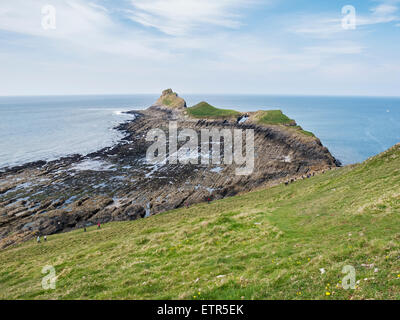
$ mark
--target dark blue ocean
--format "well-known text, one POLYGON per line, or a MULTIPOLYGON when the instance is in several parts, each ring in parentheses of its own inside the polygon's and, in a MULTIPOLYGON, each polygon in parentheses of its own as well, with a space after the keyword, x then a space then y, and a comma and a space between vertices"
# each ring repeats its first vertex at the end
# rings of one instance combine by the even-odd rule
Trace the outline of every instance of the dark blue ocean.
MULTIPOLYGON (((124 95, 78 96, 24 97, 0 97, 0 168, 38 160, 48 160, 75 153, 86 154, 114 144, 121 138, 121 133, 113 129, 117 124, 132 119, 122 111, 148 108, 160 95, 124 95)), ((204 100, 217 107, 230 108, 242 111, 250 111, 274 109, 281 109, 285 114, 294 119, 307 131, 311 131, 320 138, 323 144, 328 147, 332 154, 344 164, 360 162, 387 149, 400 141, 400 98, 342 97, 247 95, 183 95, 189 106, 204 100)))

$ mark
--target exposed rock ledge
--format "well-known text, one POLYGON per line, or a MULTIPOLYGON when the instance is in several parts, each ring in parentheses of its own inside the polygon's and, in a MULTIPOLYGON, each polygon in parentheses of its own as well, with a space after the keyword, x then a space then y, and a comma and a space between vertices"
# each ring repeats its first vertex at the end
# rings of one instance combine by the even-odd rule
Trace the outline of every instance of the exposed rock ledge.
POLYGON ((126 137, 116 146, 104 149, 84 157, 76 155, 49 162, 43 161, 9 169, 0 174, 0 249, 38 235, 48 235, 69 230, 91 224, 142 218, 168 210, 212 199, 219 199, 252 190, 258 187, 277 184, 307 177, 319 172, 337 167, 338 163, 317 138, 302 135, 280 126, 258 125, 250 120, 243 121, 243 114, 237 119, 204 120, 191 118, 187 113, 185 101, 170 90, 166 90, 157 102, 145 111, 132 111, 136 116, 135 120, 120 125, 118 129, 126 132, 126 137), (147 148, 153 143, 145 141, 146 133, 152 128, 167 128, 170 120, 178 121, 179 128, 191 128, 197 131, 204 128, 247 129, 254 129, 255 141, 255 171, 249 176, 239 176, 235 174, 236 164, 228 165, 193 165, 173 164, 150 165, 145 160, 147 148))

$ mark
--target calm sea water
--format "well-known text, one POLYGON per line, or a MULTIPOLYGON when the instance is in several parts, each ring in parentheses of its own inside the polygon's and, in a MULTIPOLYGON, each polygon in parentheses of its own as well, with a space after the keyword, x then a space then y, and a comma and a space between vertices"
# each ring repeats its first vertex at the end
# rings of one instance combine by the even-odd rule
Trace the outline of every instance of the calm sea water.
MULTIPOLYGON (((0 168, 38 160, 48 160, 75 153, 86 154, 114 144, 121 138, 121 133, 113 129, 119 123, 129 120, 131 116, 121 113, 124 111, 147 108, 157 99, 158 94, 150 95, 67 96, 47 97, 0 97, 0 168)), ((345 164, 360 162, 371 156, 383 151, 400 141, 400 98, 338 97, 280 96, 246 95, 182 95, 190 106, 204 100, 215 106, 230 108, 242 111, 251 111, 273 109, 280 109, 290 117, 294 119, 306 130, 314 132, 329 149, 333 155, 345 164)))

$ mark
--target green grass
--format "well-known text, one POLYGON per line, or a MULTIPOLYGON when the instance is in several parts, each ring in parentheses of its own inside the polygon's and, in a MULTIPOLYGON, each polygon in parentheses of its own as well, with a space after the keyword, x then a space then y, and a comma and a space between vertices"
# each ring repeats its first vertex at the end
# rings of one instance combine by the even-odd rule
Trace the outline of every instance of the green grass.
POLYGON ((81 230, 50 236, 47 243, 38 244, 33 240, 0 252, 0 299, 7 299, 392 299, 400 299, 400 145, 361 164, 342 168, 285 186, 279 186, 213 202, 176 210, 141 220, 106 224, 100 231, 89 227, 87 234, 81 230), (41 286, 42 277, 41 270, 46 265, 54 265, 58 277, 56 290, 44 290, 41 286), (355 290, 345 290, 341 287, 342 269, 346 265, 354 266, 358 283, 355 290), (327 270, 323 275, 320 271, 321 267, 327 270))
POLYGON ((315 137, 315 136, 312 132, 304 130, 303 130, 301 126, 296 126, 298 125, 291 127, 292 128, 293 128, 304 135, 311 137, 315 137))
POLYGON ((314 133, 312 133, 312 132, 301 129, 300 128, 300 132, 305 135, 311 137, 315 137, 314 133))
POLYGON ((257 122, 261 124, 276 125, 295 125, 295 121, 294 120, 289 118, 284 114, 283 114, 281 110, 270 110, 266 111, 258 111, 256 115, 257 121, 257 122))
POLYGON ((233 110, 214 108, 216 107, 212 106, 206 102, 201 102, 196 105, 187 109, 187 111, 189 115, 195 118, 216 119, 223 119, 236 118, 240 116, 240 112, 238 112, 233 110))
POLYGON ((284 114, 281 110, 270 110, 266 111, 258 111, 255 116, 257 124, 272 125, 281 125, 289 127, 302 134, 306 136, 312 137, 316 136, 311 132, 303 130, 302 127, 298 126, 295 121, 296 120, 291 119, 284 114))
MULTIPOLYGON (((295 120, 289 118, 283 114, 281 110, 271 110, 267 111, 258 111, 255 115, 255 121, 257 124, 272 125, 281 125, 289 127, 295 131, 299 132, 304 135, 311 137, 315 137, 315 135, 311 132, 303 130, 300 126, 297 126, 295 120)), ((187 108, 187 112, 189 116, 200 119, 230 119, 237 118, 242 114, 234 110, 224 109, 220 109, 210 105, 206 102, 201 102, 193 107, 187 108)), ((165 101, 164 104, 169 105, 165 101)))

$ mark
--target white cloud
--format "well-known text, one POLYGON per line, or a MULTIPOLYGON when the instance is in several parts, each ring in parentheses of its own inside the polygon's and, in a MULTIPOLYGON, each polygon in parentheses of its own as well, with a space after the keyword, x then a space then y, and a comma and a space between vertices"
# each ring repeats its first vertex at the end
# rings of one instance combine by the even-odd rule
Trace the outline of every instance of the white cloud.
POLYGON ((168 54, 157 49, 155 44, 160 40, 156 38, 150 38, 139 32, 130 32, 124 29, 112 19, 109 10, 95 3, 87 3, 82 0, 53 0, 52 4, 56 10, 56 30, 44 30, 41 25, 42 14, 41 8, 48 4, 48 0, 13 0, 3 4, 0 13, 0 29, 33 37, 44 47, 52 41, 58 41, 55 48, 67 48, 87 54, 91 52, 111 53, 118 55, 124 55, 132 58, 161 59, 169 58, 168 54))
POLYGON ((299 34, 301 34, 318 38, 326 38, 338 33, 345 31, 342 27, 340 18, 332 18, 334 17, 326 18, 322 17, 319 15, 308 15, 303 17, 300 19, 296 19, 294 24, 290 28, 289 26, 289 31, 299 34))
POLYGON ((51 32, 44 30, 41 26, 41 21, 43 17, 41 10, 44 5, 48 5, 48 1, 41 0, 37 1, 27 0, 14 0, 2 4, 3 10, 0 14, 0 29, 20 33, 37 36, 59 38, 71 38, 75 36, 91 33, 109 28, 112 24, 111 20, 105 13, 98 9, 88 5, 84 2, 79 0, 69 0, 67 1, 57 0, 51 1, 56 10, 57 24, 57 29, 51 32))
POLYGON ((397 6, 390 4, 383 3, 371 9, 371 15, 367 16, 362 16, 357 19, 357 25, 361 26, 362 25, 369 25, 385 23, 389 23, 394 21, 398 21, 400 20, 400 16, 397 14, 398 10, 397 6))
POLYGON ((388 4, 381 4, 376 7, 371 9, 372 13, 379 16, 383 16, 392 14, 398 11, 398 9, 396 6, 388 4))
MULTIPOLYGON (((349 31, 342 28, 342 17, 339 11, 336 16, 331 14, 325 16, 319 15, 306 15, 298 19, 292 19, 296 22, 290 27, 290 31, 295 33, 318 38, 327 38, 349 31)), ((395 4, 400 1, 393 1, 389 3, 384 2, 370 9, 370 14, 361 14, 356 10, 356 27, 388 23, 398 21, 400 21, 400 16, 398 13, 398 8, 395 4)))
POLYGON ((237 28, 241 25, 240 20, 240 15, 236 13, 237 9, 250 6, 254 4, 254 0, 182 0, 131 0, 133 8, 130 12, 130 18, 134 21, 145 26, 153 27, 164 33, 171 35, 183 35, 188 33, 194 29, 206 28, 210 26, 216 26, 230 28, 237 28))
POLYGON ((359 54, 363 52, 364 48, 364 47, 356 44, 348 43, 338 43, 334 45, 305 47, 305 51, 307 52, 326 55, 342 55, 359 54))

